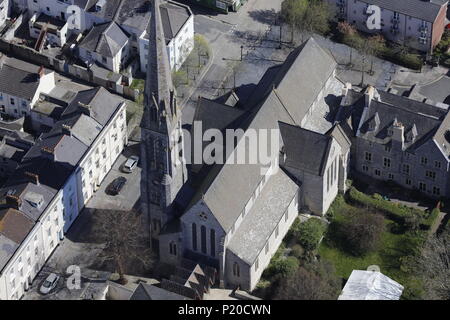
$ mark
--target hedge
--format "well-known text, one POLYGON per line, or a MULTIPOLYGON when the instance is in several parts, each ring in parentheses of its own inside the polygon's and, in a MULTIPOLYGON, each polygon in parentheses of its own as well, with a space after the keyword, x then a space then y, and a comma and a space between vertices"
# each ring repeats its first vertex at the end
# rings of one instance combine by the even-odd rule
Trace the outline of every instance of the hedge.
POLYGON ((425 229, 430 229, 440 213, 440 209, 437 207, 435 208, 434 208, 426 219, 423 219, 422 224, 422 225, 424 228, 425 229))
POLYGON ((363 206, 369 206, 376 209, 381 211, 390 219, 394 221, 402 224, 405 222, 405 218, 413 214, 423 215, 423 211, 399 205, 395 203, 382 199, 380 195, 369 196, 359 191, 355 188, 351 187, 348 193, 349 200, 354 203, 363 206))

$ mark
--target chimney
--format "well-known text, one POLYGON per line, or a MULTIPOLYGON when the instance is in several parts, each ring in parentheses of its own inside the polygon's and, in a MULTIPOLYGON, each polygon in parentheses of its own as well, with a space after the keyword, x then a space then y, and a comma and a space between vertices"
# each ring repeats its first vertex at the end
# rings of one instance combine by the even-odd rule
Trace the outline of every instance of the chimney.
POLYGON ((63 124, 62 127, 62 133, 69 136, 73 135, 71 133, 71 126, 67 125, 68 124, 63 124))
POLYGON ((402 151, 404 147, 404 128, 403 124, 395 120, 393 124, 392 133, 392 142, 393 146, 398 145, 402 151))
POLYGON ((42 78, 45 74, 45 70, 43 66, 40 66, 38 70, 39 78, 42 78))
POLYGON ((7 195, 6 197, 6 201, 7 205, 8 205, 13 208, 17 210, 19 210, 21 206, 22 202, 22 201, 18 196, 14 195, 7 195))
POLYGON ((78 105, 80 108, 82 112, 83 113, 88 116, 92 115, 91 114, 91 107, 87 104, 85 104, 80 101, 78 101, 78 105))
POLYGON ((29 172, 25 172, 24 175, 28 178, 30 182, 34 183, 35 185, 39 185, 39 175, 29 172))
POLYGON ((43 155, 52 160, 55 161, 56 159, 54 152, 54 149, 47 147, 43 147, 41 150, 43 155))
POLYGON ((370 107, 370 104, 374 98, 375 92, 375 88, 371 86, 368 86, 365 92, 365 107, 370 107))
POLYGON ((343 97, 347 96, 348 92, 348 91, 352 89, 352 84, 348 82, 347 82, 344 87, 342 91, 342 96, 345 96, 343 97))

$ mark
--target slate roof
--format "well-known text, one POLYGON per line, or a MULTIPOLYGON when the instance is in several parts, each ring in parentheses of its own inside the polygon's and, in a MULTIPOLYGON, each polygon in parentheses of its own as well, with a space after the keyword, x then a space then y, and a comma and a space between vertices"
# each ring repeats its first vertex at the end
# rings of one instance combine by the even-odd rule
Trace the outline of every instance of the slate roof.
POLYGON ((402 294, 404 287, 380 272, 361 270, 353 270, 338 300, 399 300, 402 294))
MULTIPOLYGON (((0 71, 0 92, 4 93, 27 100, 31 100, 36 93, 37 89, 39 85, 39 80, 38 69, 33 73, 10 66, 4 64, 0 71)), ((19 103, 17 100, 16 102, 18 105, 19 103)))
MULTIPOLYGON (((244 108, 247 112, 242 116, 242 120, 236 127, 241 128, 246 131, 251 128, 255 130, 264 129, 279 129, 278 121, 290 124, 299 124, 306 114, 325 82, 332 74, 336 65, 334 59, 311 38, 299 48, 293 51, 284 64, 280 67, 269 70, 270 78, 265 76, 255 89, 252 97, 246 102, 244 108), (304 81, 304 74, 308 74, 308 81, 304 81)), ((252 164, 232 164, 228 163, 224 165, 215 165, 209 172, 198 189, 188 208, 202 199, 209 208, 224 230, 228 232, 232 227, 261 180, 265 167, 262 163, 252 164)), ((240 139, 238 144, 246 144, 245 148, 247 153, 249 149, 244 140, 240 139)), ((266 150, 272 150, 269 144, 266 150)))
POLYGON ((124 102, 124 99, 110 93, 104 87, 98 87, 96 88, 90 89, 78 92, 76 96, 68 106, 66 110, 62 113, 61 119, 65 119, 73 117, 73 115, 77 115, 83 113, 83 107, 80 106, 79 102, 90 107, 90 116, 102 126, 106 125, 106 124, 115 112, 120 104, 124 102))
POLYGON ((160 7, 162 23, 165 37, 169 41, 176 36, 184 25, 188 20, 192 14, 189 7, 180 4, 176 4, 171 2, 161 3, 161 9, 160 7))
POLYGON ((91 52, 95 52, 103 56, 112 58, 116 56, 122 49, 128 41, 128 34, 121 29, 115 22, 111 22, 93 26, 87 35, 82 41, 79 45, 79 47, 91 52))
POLYGON ((430 22, 434 22, 436 19, 442 6, 448 1, 444 0, 433 0, 429 1, 417 0, 359 0, 361 1, 370 4, 376 5, 383 8, 417 18, 430 22))
POLYGON ((18 244, 20 244, 27 236, 29 232, 30 232, 34 225, 33 221, 27 217, 17 210, 9 208, 11 209, 5 209, 0 211, 0 233, 4 236, 18 244))
POLYGON ((446 117, 447 111, 432 105, 430 105, 404 97, 381 91, 378 91, 379 97, 372 100, 369 108, 364 111, 359 127, 359 137, 382 144, 387 144, 391 139, 388 133, 389 128, 393 127, 392 126, 395 119, 404 126, 405 137, 411 130, 415 130, 417 135, 414 141, 405 141, 405 146, 406 150, 413 151, 415 150, 428 140, 433 138, 446 117), (374 130, 370 130, 369 125, 376 117, 379 122, 378 129, 374 130))
POLYGON ((4 236, 0 233, 0 271, 3 270, 3 269, 12 256, 19 246, 17 243, 8 238, 4 236))
POLYGON ((158 287, 144 283, 140 283, 131 296, 129 300, 189 300, 188 298, 180 295, 158 287))
POLYGON ((115 14, 114 19, 119 25, 137 30, 141 33, 145 31, 149 23, 151 16, 151 0, 122 0, 120 5, 117 10, 115 14))
POLYGON ((256 202, 239 227, 236 231, 227 247, 230 250, 241 259, 251 266, 264 248, 267 241, 283 217, 290 203, 298 191, 299 188, 280 168, 277 173, 271 176, 262 191, 256 202))
POLYGON ((317 176, 322 176, 326 167, 326 163, 332 142, 332 137, 301 128, 302 127, 295 126, 280 122, 280 133, 284 143, 284 151, 286 155, 286 160, 285 165, 291 167, 306 171, 317 176))

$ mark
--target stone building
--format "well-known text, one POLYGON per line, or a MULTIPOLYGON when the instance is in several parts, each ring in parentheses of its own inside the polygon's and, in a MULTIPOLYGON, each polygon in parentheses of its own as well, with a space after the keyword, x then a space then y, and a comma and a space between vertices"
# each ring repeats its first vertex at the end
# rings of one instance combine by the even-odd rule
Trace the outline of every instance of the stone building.
POLYGON ((450 196, 449 181, 450 129, 450 117, 447 107, 438 107, 387 92, 379 91, 370 86, 361 92, 346 87, 337 118, 352 140, 352 168, 356 171, 376 180, 392 181, 408 189, 417 189, 428 196, 436 198, 450 196))
MULTIPOLYGON (((210 137, 214 148, 200 164, 195 161, 196 153, 185 152, 189 142, 182 143, 181 112, 177 107, 169 72, 169 65, 162 34, 158 1, 154 1, 150 40, 158 44, 149 51, 149 68, 146 92, 145 112, 142 124, 142 207, 149 219, 153 237, 159 240, 159 254, 162 262, 177 265, 185 258, 217 269, 220 283, 225 286, 252 290, 301 209, 320 215, 324 214, 339 191, 344 191, 349 155, 349 143, 339 126, 319 126, 323 132, 313 132, 303 127, 320 112, 327 97, 341 95, 343 83, 335 93, 335 77, 336 63, 332 56, 311 39, 291 53, 284 64, 269 68, 246 102, 228 100, 228 104, 201 98, 196 109, 190 137, 198 130, 202 135, 214 132, 214 137, 210 137), (263 132, 270 136, 264 161, 234 163, 232 159, 242 151, 251 157, 252 146, 262 142, 251 139, 263 132), (233 129, 235 134, 226 140, 220 139, 220 134, 233 129), (188 182, 185 157, 193 163, 188 182), (220 153, 227 145, 231 146, 230 153, 220 153), (305 141, 305 146, 298 145, 297 141, 305 141), (308 81, 303 78, 305 74, 309 75, 308 81), (182 150, 176 149, 177 141, 182 150), (313 146, 314 152, 306 149, 313 146)), ((202 155, 212 146, 200 143, 202 155)))

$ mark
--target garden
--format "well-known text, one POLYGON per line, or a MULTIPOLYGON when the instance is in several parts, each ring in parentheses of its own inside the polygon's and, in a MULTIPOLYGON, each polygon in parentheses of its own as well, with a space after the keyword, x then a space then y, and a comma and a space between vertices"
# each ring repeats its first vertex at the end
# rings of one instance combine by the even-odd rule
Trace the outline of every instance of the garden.
POLYGON ((366 270, 369 266, 376 265, 380 268, 381 272, 404 286, 402 299, 419 299, 424 295, 420 278, 416 276, 415 263, 427 239, 430 228, 439 214, 439 207, 425 211, 394 203, 377 194, 369 195, 359 191, 352 186, 346 194, 337 197, 327 213, 326 220, 312 217, 302 223, 298 218, 292 226, 279 249, 264 272, 260 282, 253 294, 269 299, 337 299, 343 285, 353 270, 366 270))

